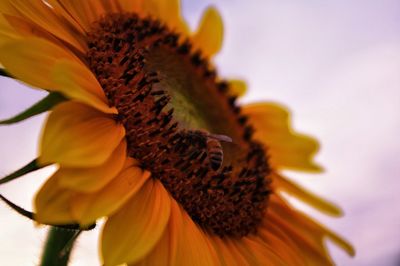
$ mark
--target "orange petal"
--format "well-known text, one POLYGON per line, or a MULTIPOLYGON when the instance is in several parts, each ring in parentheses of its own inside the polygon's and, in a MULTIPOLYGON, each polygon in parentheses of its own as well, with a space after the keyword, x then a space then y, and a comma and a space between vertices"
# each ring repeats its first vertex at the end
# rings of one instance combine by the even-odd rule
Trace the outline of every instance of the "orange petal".
POLYGON ((314 139, 310 137, 296 133, 293 130, 290 126, 289 115, 288 111, 283 107, 274 103, 259 103, 248 105, 243 107, 243 111, 249 118, 256 131, 254 137, 265 144, 267 147, 267 151, 270 156, 270 161, 273 166, 277 168, 281 168, 294 169, 308 171, 322 171, 321 167, 312 161, 314 154, 318 151, 319 147, 318 142, 314 139))
POLYGON ((259 228, 258 235, 263 240, 265 244, 273 247, 277 247, 275 249, 282 257, 286 256, 288 261, 293 261, 292 265, 304 265, 306 260, 305 260, 301 250, 301 247, 297 246, 295 242, 290 238, 290 235, 276 224, 269 219, 265 218, 262 224, 259 228))
POLYGON ((257 234, 261 240, 258 241, 269 250, 276 254, 275 256, 277 256, 288 264, 290 265, 307 266, 301 255, 301 251, 296 248, 294 248, 287 243, 283 240, 269 231, 269 228, 260 228, 259 226, 257 234))
POLYGON ((143 172, 141 168, 133 166, 125 169, 121 173, 102 189, 93 193, 78 193, 73 196, 71 204, 72 204, 71 209, 73 215, 81 225, 89 225, 99 218, 113 214, 117 211, 134 195, 139 191, 150 176, 148 171, 143 172))
POLYGON ((222 19, 218 11, 213 7, 209 7, 204 13, 199 27, 197 31, 193 36, 193 45, 198 49, 202 51, 205 56, 211 57, 217 53, 221 49, 223 41, 223 24, 222 19))
POLYGON ((70 44, 83 53, 86 49, 86 45, 84 41, 83 36, 78 34, 72 30, 66 22, 60 18, 53 8, 50 8, 44 1, 40 0, 19 1, 5 0, 4 1, 9 3, 12 7, 5 11, 5 14, 11 15, 27 21, 47 31, 51 34, 64 41, 70 44))
MULTIPOLYGON (((332 261, 324 246, 322 242, 322 237, 319 231, 310 231, 306 229, 302 229, 294 225, 295 221, 284 221, 287 217, 275 212, 275 210, 271 210, 267 218, 265 219, 270 219, 270 221, 278 226, 283 231, 289 236, 299 249, 303 255, 306 262, 310 265, 333 265, 332 261)), ((291 219, 295 219, 292 216, 291 219)))
POLYGON ((118 1, 119 0, 100 0, 103 6, 105 11, 111 13, 121 13, 123 11, 118 1))
POLYGON ((61 47, 65 47, 65 43, 58 39, 53 35, 45 30, 41 28, 37 25, 26 20, 20 17, 9 15, 4 13, 3 15, 5 19, 12 29, 14 36, 3 36, 3 44, 12 40, 18 39, 31 38, 38 38, 46 40, 61 47))
POLYGON ((93 22, 101 18, 106 12, 105 7, 101 1, 97 0, 87 0, 83 1, 79 0, 51 0, 49 4, 55 4, 61 7, 67 11, 74 20, 78 22, 83 29, 88 32, 90 29, 92 22, 93 22))
POLYGON ((8 14, 10 13, 19 14, 19 13, 12 4, 12 1, 7 0, 3 1, 5 0, 1 1, 0 2, 0 13, 3 14, 8 14))
POLYGON ((171 209, 170 218, 167 227, 164 232, 162 236, 153 249, 148 254, 144 259, 136 263, 130 264, 128 266, 151 265, 177 265, 177 256, 181 256, 178 253, 178 247, 181 240, 183 220, 181 210, 176 201, 172 199, 171 202, 171 209))
POLYGON ((138 0, 134 1, 130 0, 117 0, 118 3, 122 10, 126 12, 133 12, 139 14, 143 13, 143 8, 142 8, 144 0, 138 0))
POLYGON ((64 167, 86 167, 97 166, 105 162, 120 143, 125 134, 124 127, 102 113, 83 104, 72 102, 68 102, 57 105, 48 117, 42 137, 39 161, 42 165, 58 163, 64 167))
POLYGON ((191 265, 195 266, 210 265, 218 265, 218 257, 214 248, 209 242, 206 238, 207 236, 197 224, 193 222, 192 218, 187 214, 185 210, 181 209, 183 222, 182 224, 182 228, 178 249, 175 265, 191 265))
POLYGON ((79 34, 83 37, 85 36, 85 32, 84 30, 78 22, 71 15, 63 6, 61 2, 58 0, 46 0, 46 2, 50 5, 51 5, 53 11, 66 26, 67 24, 72 32, 79 34))
POLYGON ((91 168, 62 168, 58 171, 60 186, 76 191, 85 192, 91 192, 96 191, 102 188, 112 180, 121 170, 124 165, 126 157, 126 142, 122 141, 121 143, 115 150, 111 155, 110 158, 101 165, 97 167, 91 168))
POLYGON ((101 249, 105 265, 118 265, 124 263, 134 263, 145 257, 152 249, 160 239, 167 225, 170 216, 171 198, 160 182, 156 180, 150 179, 143 187, 143 188, 134 195, 130 201, 126 203, 124 207, 108 219, 103 229, 102 236, 102 244, 101 249))
POLYGON ((22 81, 39 88, 47 89, 52 88, 54 84, 51 79, 51 73, 54 66, 57 61, 62 59, 66 60, 77 61, 78 59, 64 49, 52 43, 42 39, 32 37, 23 39, 10 41, 0 47, 0 61, 11 75, 22 81))
POLYGON ((58 183, 57 171, 53 176, 49 178, 41 188, 37 194, 35 198, 35 211, 36 213, 35 220, 40 223, 51 224, 66 224, 76 222, 72 215, 70 211, 70 201, 73 191, 60 187, 58 183))
POLYGON ((220 264, 226 266, 246 266, 250 265, 250 262, 238 251, 236 247, 232 245, 231 240, 227 238, 226 239, 222 239, 217 236, 213 236, 211 241, 218 255, 220 260, 220 264))
POLYGON ((0 45, 2 45, 7 42, 13 39, 19 38, 20 37, 11 26, 0 12, 0 45))
POLYGON ((283 191, 293 196, 315 208, 322 212, 323 212, 329 215, 336 216, 342 216, 342 211, 340 208, 316 195, 308 191, 284 177, 276 173, 273 173, 273 185, 277 191, 283 191))
POLYGON ((49 90, 55 90, 60 92, 71 99, 76 99, 76 100, 89 105, 105 113, 117 113, 116 108, 110 108, 107 103, 108 101, 101 87, 96 78, 93 74, 87 67, 80 63, 68 61, 59 61, 54 67, 52 74, 54 82, 54 87, 49 90))
POLYGON ((278 195, 272 194, 270 198, 269 206, 269 211, 266 218, 284 230, 300 248, 308 261, 311 263, 318 265, 331 265, 332 262, 324 243, 324 239, 328 237, 352 256, 354 255, 354 248, 346 241, 333 232, 314 221, 303 214, 293 209, 281 198, 278 195))
POLYGON ((271 248, 264 244, 259 240, 255 237, 245 237, 240 240, 234 241, 239 248, 249 259, 249 261, 255 261, 249 264, 254 265, 275 265, 280 266, 288 265, 288 262, 278 255, 275 250, 276 247, 271 248))

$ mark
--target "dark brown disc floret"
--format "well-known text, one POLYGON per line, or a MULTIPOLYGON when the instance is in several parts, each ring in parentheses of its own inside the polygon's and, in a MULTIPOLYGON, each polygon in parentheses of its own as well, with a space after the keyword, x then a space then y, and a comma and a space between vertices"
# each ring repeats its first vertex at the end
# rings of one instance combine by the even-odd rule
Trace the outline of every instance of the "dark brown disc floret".
POLYGON ((218 80, 216 72, 198 50, 193 49, 190 41, 182 37, 155 19, 139 17, 137 14, 110 14, 93 24, 92 30, 88 35, 88 50, 86 60, 102 86, 110 105, 117 107, 119 114, 114 118, 125 126, 128 146, 128 155, 138 160, 144 168, 152 172, 153 178, 158 178, 175 199, 198 225, 208 232, 221 236, 230 236, 241 237, 255 231, 265 212, 269 193, 269 182, 267 178, 270 171, 263 147, 252 138, 253 129, 241 112, 235 98, 228 94, 228 83, 218 80))

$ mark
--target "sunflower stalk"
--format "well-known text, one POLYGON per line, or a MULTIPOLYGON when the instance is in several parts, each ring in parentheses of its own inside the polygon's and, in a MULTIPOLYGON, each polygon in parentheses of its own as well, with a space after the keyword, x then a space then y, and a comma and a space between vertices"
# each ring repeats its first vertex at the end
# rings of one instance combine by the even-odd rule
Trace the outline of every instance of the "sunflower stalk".
POLYGON ((40 266, 51 266, 55 265, 60 266, 64 266, 68 265, 70 255, 73 249, 74 244, 81 232, 81 230, 69 230, 51 227, 48 233, 41 260, 40 266))

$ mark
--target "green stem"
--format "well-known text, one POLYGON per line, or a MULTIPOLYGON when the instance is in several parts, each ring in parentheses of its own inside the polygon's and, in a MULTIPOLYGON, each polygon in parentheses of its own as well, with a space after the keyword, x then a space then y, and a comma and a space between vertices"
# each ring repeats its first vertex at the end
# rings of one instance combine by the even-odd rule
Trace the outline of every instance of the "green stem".
POLYGON ((79 235, 81 231, 73 230, 68 230, 52 227, 51 227, 48 233, 42 256, 41 262, 40 266, 67 266, 69 258, 75 241, 79 235))

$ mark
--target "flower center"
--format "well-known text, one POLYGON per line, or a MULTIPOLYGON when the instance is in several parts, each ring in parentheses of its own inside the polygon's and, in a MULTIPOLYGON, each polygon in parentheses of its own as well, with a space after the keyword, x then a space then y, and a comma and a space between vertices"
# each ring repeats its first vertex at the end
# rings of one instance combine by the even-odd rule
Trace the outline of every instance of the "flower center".
POLYGON ((180 204, 197 224, 209 232, 221 236, 232 236, 241 237, 255 231, 265 212, 268 196, 270 192, 268 176, 270 170, 262 146, 252 139, 252 129, 236 104, 235 97, 227 96, 228 83, 217 80, 216 73, 202 56, 200 51, 193 51, 190 41, 181 39, 181 37, 156 20, 126 13, 127 14, 110 14, 94 24, 92 30, 88 35, 89 52, 85 55, 89 65, 101 84, 111 106, 115 106, 120 111, 116 119, 125 126, 128 146, 128 155, 138 160, 142 166, 152 172, 153 178, 159 179, 170 193, 180 204))

